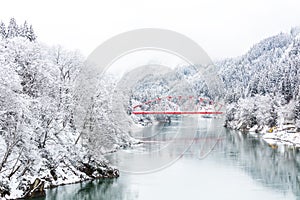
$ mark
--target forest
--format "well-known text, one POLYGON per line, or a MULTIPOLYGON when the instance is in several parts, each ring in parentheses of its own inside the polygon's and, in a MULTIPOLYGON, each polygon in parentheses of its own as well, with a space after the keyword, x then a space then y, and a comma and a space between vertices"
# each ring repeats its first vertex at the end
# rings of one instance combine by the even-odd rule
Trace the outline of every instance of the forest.
MULTIPOLYGON (((74 118, 77 101, 75 83, 77 76, 85 66, 85 59, 80 52, 67 50, 60 46, 50 46, 43 44, 35 33, 33 27, 26 22, 19 24, 12 17, 8 24, 0 23, 0 154, 0 196, 5 197, 16 198, 24 196, 29 197, 33 195, 32 180, 43 183, 40 187, 52 187, 63 184, 71 183, 103 177, 117 177, 119 172, 104 159, 103 154, 126 147, 139 142, 130 136, 129 129, 113 117, 111 103, 107 98, 117 83, 113 78, 108 77, 99 79, 100 85, 92 100, 88 111, 84 118, 84 127, 79 129, 74 118)), ((216 61, 215 66, 224 88, 220 94, 213 93, 199 74, 195 66, 177 66, 174 71, 163 75, 144 77, 131 91, 131 95, 127 102, 123 102, 125 112, 128 106, 143 102, 147 99, 163 95, 175 95, 183 91, 188 95, 201 96, 221 99, 226 106, 225 127, 246 131, 252 130, 259 132, 275 127, 282 127, 287 120, 295 126, 299 133, 300 127, 300 28, 294 28, 288 33, 283 33, 267 38, 256 44, 247 52, 239 57, 216 61)), ((131 115, 131 124, 139 124, 144 118, 131 115)))
POLYGON ((0 196, 7 196, 14 198, 32 195, 30 185, 35 178, 42 179, 45 183, 44 187, 49 187, 102 177, 118 177, 118 171, 110 166, 101 154, 107 152, 114 151, 122 146, 130 145, 133 141, 107 114, 110 110, 109 106, 102 106, 106 94, 113 84, 108 83, 101 88, 92 104, 93 109, 85 119, 89 122, 83 130, 76 129, 74 118, 74 110, 76 106, 76 101, 74 83, 77 75, 84 66, 84 57, 77 51, 69 51, 60 46, 48 46, 38 41, 32 26, 26 22, 22 25, 17 24, 13 17, 6 28, 5 24, 1 22, 0 59, 0 182, 0 196), (99 120, 101 129, 96 136, 92 134, 86 134, 87 131, 92 132, 92 124, 94 120, 99 120))

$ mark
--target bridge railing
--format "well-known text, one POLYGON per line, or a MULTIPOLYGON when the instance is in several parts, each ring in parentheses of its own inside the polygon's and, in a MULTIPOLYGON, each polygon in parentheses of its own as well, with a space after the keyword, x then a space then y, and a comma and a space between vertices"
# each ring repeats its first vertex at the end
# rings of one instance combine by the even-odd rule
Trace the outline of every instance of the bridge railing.
POLYGON ((167 96, 165 97, 159 97, 134 106, 132 108, 132 114, 139 115, 153 114, 155 115, 159 114, 172 115, 195 114, 205 115, 216 114, 222 114, 221 109, 223 108, 223 104, 214 101, 207 98, 198 97, 190 96, 167 96))

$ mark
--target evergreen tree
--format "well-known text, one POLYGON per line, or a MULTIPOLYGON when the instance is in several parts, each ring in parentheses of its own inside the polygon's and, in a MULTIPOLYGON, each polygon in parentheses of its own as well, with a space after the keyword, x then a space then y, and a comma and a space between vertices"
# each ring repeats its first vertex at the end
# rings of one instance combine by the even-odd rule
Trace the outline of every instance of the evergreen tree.
POLYGON ((290 102, 290 101, 293 97, 293 91, 291 83, 289 76, 289 73, 287 72, 283 74, 282 80, 281 93, 283 96, 285 101, 284 104, 286 104, 290 102))
POLYGON ((299 95, 296 101, 294 109, 294 117, 296 118, 294 118, 297 131, 300 132, 300 95, 299 95))
POLYGON ((270 116, 271 116, 268 122, 268 126, 271 127, 277 126, 278 122, 278 115, 276 111, 274 101, 272 101, 271 104, 270 116))
POLYGON ((258 95, 258 80, 254 79, 250 84, 250 96, 252 97, 256 95, 257 93, 258 95))
POLYGON ((297 103, 296 101, 294 112, 295 116, 295 120, 299 120, 300 122, 300 98, 298 98, 297 103))
POLYGON ((18 25, 16 24, 16 20, 13 18, 11 18, 8 26, 7 33, 7 37, 10 38, 17 37, 18 35, 18 31, 19 33, 18 29, 18 25))
POLYGON ((32 25, 30 25, 30 27, 28 31, 27 32, 26 37, 31 41, 35 41, 36 40, 36 36, 33 29, 32 25))
POLYGON ((17 28, 16 37, 23 37, 23 30, 24 30, 22 25, 17 25, 17 28))
POLYGON ((18 29, 19 27, 18 31, 18 35, 21 37, 26 37, 26 33, 28 29, 28 25, 26 20, 23 25, 24 26, 19 26, 18 29))
POLYGON ((5 25, 2 21, 0 24, 0 36, 2 39, 4 38, 23 37, 29 39, 29 41, 35 41, 37 37, 36 36, 34 31, 32 25, 29 26, 26 20, 23 25, 20 25, 18 26, 15 19, 11 17, 7 30, 5 25))
POLYGON ((0 36, 3 40, 6 36, 6 28, 5 24, 1 21, 0 26, 0 36))

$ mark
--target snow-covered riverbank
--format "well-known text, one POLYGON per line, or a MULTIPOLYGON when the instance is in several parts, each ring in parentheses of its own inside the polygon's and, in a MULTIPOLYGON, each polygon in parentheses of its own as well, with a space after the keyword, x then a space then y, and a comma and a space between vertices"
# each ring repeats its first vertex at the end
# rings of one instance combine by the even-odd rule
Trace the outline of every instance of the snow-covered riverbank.
POLYGON ((289 125, 284 125, 280 128, 276 128, 270 129, 266 131, 262 132, 262 137, 266 143, 267 142, 269 145, 273 146, 277 146, 281 144, 286 144, 286 145, 298 148, 300 148, 300 132, 296 127, 295 125, 291 124, 289 125))
POLYGON ((270 96, 261 96, 257 95, 257 96, 250 98, 240 99, 238 103, 229 105, 228 108, 227 118, 225 124, 226 127, 233 129, 242 131, 247 133, 251 133, 258 134, 270 145, 274 147, 278 145, 283 144, 296 147, 300 147, 300 134, 299 121, 295 117, 295 109, 298 105, 298 101, 292 101, 288 104, 282 105, 274 99, 270 98, 270 96))

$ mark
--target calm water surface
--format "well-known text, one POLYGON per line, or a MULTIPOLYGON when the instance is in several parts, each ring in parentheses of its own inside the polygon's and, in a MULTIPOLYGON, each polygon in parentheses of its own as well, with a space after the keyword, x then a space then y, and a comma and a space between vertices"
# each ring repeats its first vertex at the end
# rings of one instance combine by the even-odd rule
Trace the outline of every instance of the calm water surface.
POLYGON ((282 147, 273 149, 264 143, 261 139, 228 130, 222 127, 222 119, 201 119, 186 116, 182 118, 172 118, 171 124, 160 124, 146 128, 135 133, 135 137, 143 138, 145 144, 107 155, 107 159, 122 170, 119 179, 100 180, 64 186, 48 190, 46 199, 71 200, 101 200, 135 200, 172 199, 177 200, 186 199, 218 199, 227 200, 241 199, 245 200, 262 199, 300 199, 300 156, 296 151, 282 147), (150 170, 156 170, 156 173, 142 173, 150 170), (136 175, 130 172, 138 172, 136 175))

